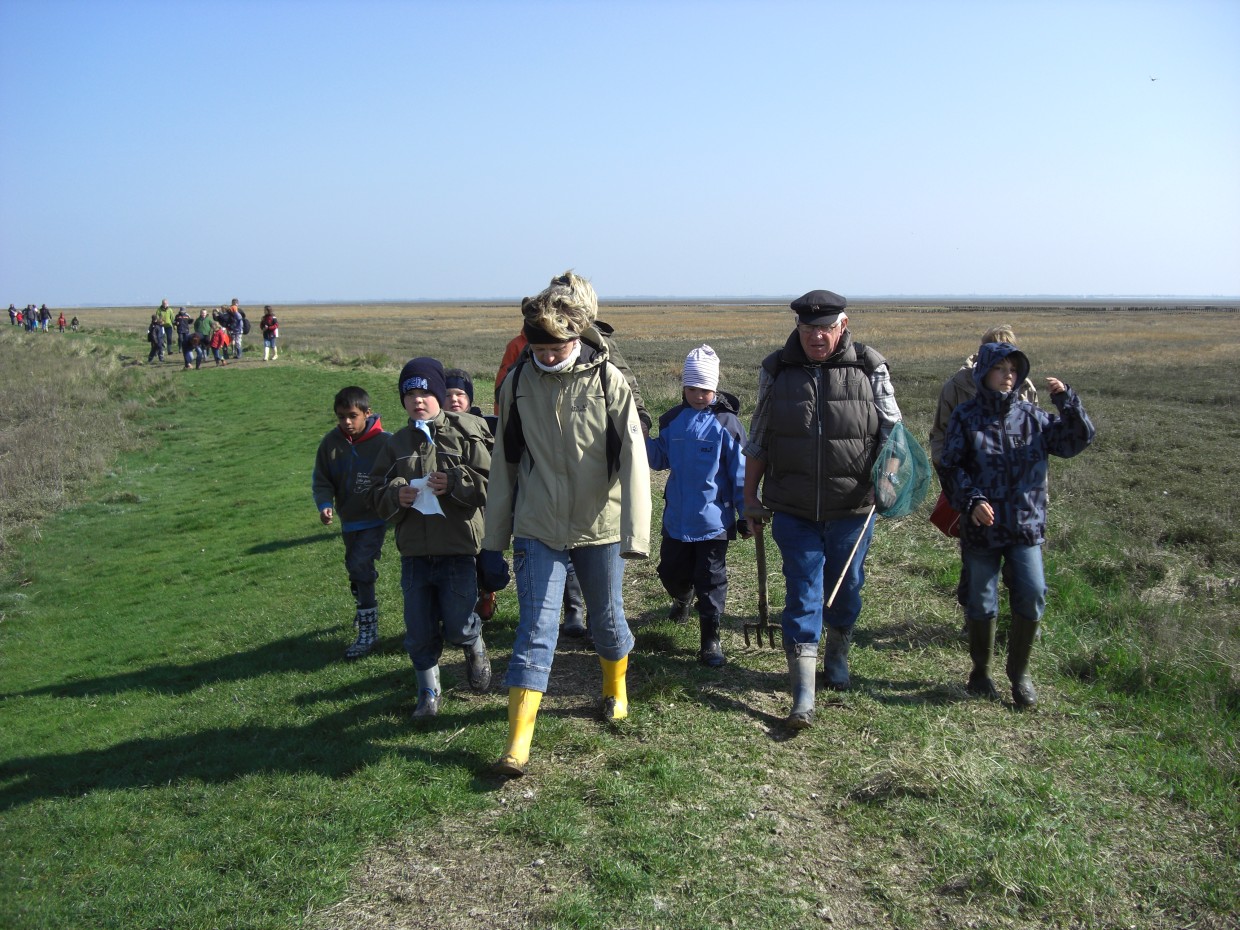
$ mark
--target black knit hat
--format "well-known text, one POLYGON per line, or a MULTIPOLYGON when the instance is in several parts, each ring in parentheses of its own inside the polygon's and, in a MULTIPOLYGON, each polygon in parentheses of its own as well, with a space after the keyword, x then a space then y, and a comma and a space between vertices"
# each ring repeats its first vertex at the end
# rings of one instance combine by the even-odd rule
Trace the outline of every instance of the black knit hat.
POLYGON ((819 289, 811 291, 792 301, 791 308, 798 316, 798 323, 828 326, 834 324, 847 307, 847 299, 833 292, 819 289))
POLYGON ((456 389, 463 390, 467 395, 471 406, 474 401, 474 386, 471 376, 464 369, 454 368, 445 371, 445 384, 447 389, 456 389))
POLYGON ((446 398, 446 386, 443 366, 438 360, 428 357, 418 357, 407 362, 401 371, 398 382, 398 389, 402 402, 405 395, 415 389, 425 390, 435 396, 441 408, 444 406, 446 398))

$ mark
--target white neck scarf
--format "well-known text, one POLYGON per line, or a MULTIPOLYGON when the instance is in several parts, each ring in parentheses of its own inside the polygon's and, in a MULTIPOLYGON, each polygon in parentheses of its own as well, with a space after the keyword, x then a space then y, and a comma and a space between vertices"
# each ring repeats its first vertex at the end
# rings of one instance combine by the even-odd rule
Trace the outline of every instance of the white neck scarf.
POLYGON ((541 363, 533 352, 531 352, 531 358, 539 369, 547 373, 558 373, 563 371, 574 365, 580 356, 581 346, 580 340, 578 340, 569 354, 565 359, 556 365, 549 367, 541 363))

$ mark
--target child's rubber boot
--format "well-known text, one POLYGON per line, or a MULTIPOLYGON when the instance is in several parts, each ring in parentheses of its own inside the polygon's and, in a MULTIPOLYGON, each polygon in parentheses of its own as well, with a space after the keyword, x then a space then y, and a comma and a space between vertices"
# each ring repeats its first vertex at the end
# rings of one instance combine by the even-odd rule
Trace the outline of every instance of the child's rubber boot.
POLYGON ((699 663, 710 668, 718 668, 723 666, 726 660, 721 647, 720 636, 720 623, 718 617, 700 617, 700 647, 698 655, 699 663))
POLYGON ((603 693, 602 716, 605 721, 619 721, 628 717, 628 707, 626 681, 628 657, 626 656, 613 662, 600 657, 603 678, 602 695, 603 693))
POLYGON ((508 709, 509 731, 508 742, 503 754, 494 766, 495 773, 507 777, 522 777, 525 773, 537 715, 543 694, 531 689, 512 687, 509 691, 509 704, 508 709))
POLYGON ((786 727, 791 730, 800 730, 809 728, 812 724, 815 704, 815 682, 818 645, 814 643, 795 644, 787 656, 790 680, 790 689, 793 703, 789 714, 784 721, 786 727))
POLYGON ((476 693, 482 693, 487 691, 491 685, 492 672, 489 658, 482 635, 480 632, 473 644, 463 647, 468 684, 471 690, 476 693))
POLYGON ((355 642, 346 649, 345 658, 351 660, 359 658, 368 654, 374 649, 378 642, 377 629, 377 608, 358 608, 355 615, 354 622, 358 632, 355 642))
POLYGON ((418 687, 418 701, 412 716, 415 720, 437 716, 439 711, 441 694, 440 685, 439 667, 436 665, 424 671, 415 669, 418 687))
POLYGON ((967 694, 997 701, 1001 698, 991 676, 991 666, 996 630, 996 618, 992 616, 987 618, 968 621, 967 626, 972 667, 966 686, 967 694))
POLYGON ((1008 650, 1006 670, 1012 685, 1012 694, 1015 705, 1020 709, 1031 708, 1038 704, 1038 696, 1028 670, 1030 656, 1039 628, 1038 620, 1013 614, 1008 639, 1008 650))

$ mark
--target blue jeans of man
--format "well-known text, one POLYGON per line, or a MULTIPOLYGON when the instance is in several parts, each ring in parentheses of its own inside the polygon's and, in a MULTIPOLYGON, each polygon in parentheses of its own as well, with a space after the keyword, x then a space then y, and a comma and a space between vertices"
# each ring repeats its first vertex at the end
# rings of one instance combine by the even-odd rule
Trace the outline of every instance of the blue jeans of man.
POLYGON ((785 606, 782 618, 782 629, 785 649, 790 650, 796 645, 819 642, 825 626, 834 627, 844 632, 851 630, 860 614, 862 606, 861 594, 865 578, 864 563, 873 532, 873 520, 860 516, 820 522, 807 520, 777 511, 771 521, 772 536, 781 551, 786 588, 785 606), (823 603, 842 573, 844 577, 830 610, 823 603), (860 535, 861 541, 845 573, 844 566, 860 535))
POLYGON ((583 546, 563 551, 555 550, 535 539, 517 537, 513 544, 513 567, 519 606, 519 620, 505 682, 507 688, 517 687, 546 692, 559 634, 559 619, 565 581, 570 563, 575 569, 583 592, 596 651, 604 659, 615 662, 628 654, 635 643, 623 611, 623 582, 624 564, 618 543, 583 546))
POLYGON ((379 577, 374 563, 381 558, 382 548, 387 531, 387 525, 383 524, 376 527, 368 527, 352 531, 342 531, 345 553, 345 563, 352 593, 360 610, 376 607, 375 583, 379 577))
POLYGON ((401 556, 401 584, 404 597, 405 647, 416 671, 425 671, 438 664, 445 642, 464 647, 474 643, 481 631, 481 620, 473 610, 477 596, 476 557, 464 555, 401 556))
POLYGON ((1009 602, 1013 615, 1039 622, 1045 610, 1046 591, 1041 545, 1013 545, 984 549, 961 546, 961 556, 968 575, 966 614, 970 621, 985 621, 998 616, 998 582, 1002 563, 1005 584, 1009 587, 1009 602))

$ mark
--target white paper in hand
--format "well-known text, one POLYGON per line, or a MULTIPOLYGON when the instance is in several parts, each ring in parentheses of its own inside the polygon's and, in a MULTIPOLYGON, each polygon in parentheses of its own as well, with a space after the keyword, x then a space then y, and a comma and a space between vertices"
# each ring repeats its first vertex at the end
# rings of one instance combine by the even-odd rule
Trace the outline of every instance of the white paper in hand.
POLYGON ((419 491, 411 508, 427 516, 434 515, 445 516, 437 497, 428 487, 429 477, 410 479, 409 485, 419 491))

